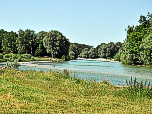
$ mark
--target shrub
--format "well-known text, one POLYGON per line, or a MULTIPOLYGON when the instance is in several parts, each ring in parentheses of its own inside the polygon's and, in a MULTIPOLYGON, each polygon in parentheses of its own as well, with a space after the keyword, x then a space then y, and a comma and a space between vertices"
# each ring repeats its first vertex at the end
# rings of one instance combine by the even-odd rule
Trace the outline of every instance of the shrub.
POLYGON ((0 59, 3 59, 3 54, 0 53, 0 59))
POLYGON ((60 58, 63 59, 65 61, 66 61, 70 60, 70 56, 68 55, 64 55, 60 58))
POLYGON ((13 59, 18 59, 17 54, 13 54, 13 59))
POLYGON ((7 61, 6 66, 8 68, 16 68, 21 65, 18 64, 18 59, 15 59, 13 63, 9 63, 9 61, 7 61))
POLYGON ((112 59, 109 57, 107 57, 107 59, 112 59))
POLYGON ((31 58, 34 62, 34 56, 33 56, 31 58))
POLYGON ((23 54, 23 58, 28 59, 32 58, 31 57, 31 54, 23 54))
POLYGON ((4 58, 8 58, 12 57, 12 54, 6 54, 5 53, 4 58))
POLYGON ((120 57, 118 53, 116 53, 116 55, 114 57, 114 61, 120 61, 120 57))

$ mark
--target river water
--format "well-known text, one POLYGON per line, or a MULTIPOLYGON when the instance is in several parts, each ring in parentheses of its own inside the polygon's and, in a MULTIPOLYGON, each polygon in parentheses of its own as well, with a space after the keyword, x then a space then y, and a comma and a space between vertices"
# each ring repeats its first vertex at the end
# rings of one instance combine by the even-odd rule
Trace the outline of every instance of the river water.
MULTIPOLYGON (((71 60, 73 61, 69 61, 61 63, 47 63, 51 65, 37 65, 41 63, 33 64, 35 67, 24 65, 19 66, 19 69, 22 70, 33 70, 38 71, 42 70, 45 72, 50 71, 48 70, 53 69, 55 72, 58 68, 58 71, 65 69, 69 70, 69 71, 71 75, 82 79, 89 80, 94 80, 98 82, 100 82, 104 80, 105 78, 109 80, 109 82, 110 82, 115 85, 123 85, 121 84, 127 85, 126 82, 126 78, 128 81, 131 80, 131 76, 133 77, 133 81, 136 75, 136 77, 138 82, 142 80, 143 81, 145 82, 146 78, 148 82, 146 83, 149 83, 149 80, 152 84, 152 68, 150 67, 132 66, 128 65, 124 65, 119 62, 109 62, 93 60, 71 60), (55 67, 52 66, 54 65, 55 67)), ((2 66, 2 62, 1 64, 0 66, 2 66)), ((46 63, 42 63, 45 64, 47 64, 46 63)), ((3 65, 5 64, 4 62, 3 65)))

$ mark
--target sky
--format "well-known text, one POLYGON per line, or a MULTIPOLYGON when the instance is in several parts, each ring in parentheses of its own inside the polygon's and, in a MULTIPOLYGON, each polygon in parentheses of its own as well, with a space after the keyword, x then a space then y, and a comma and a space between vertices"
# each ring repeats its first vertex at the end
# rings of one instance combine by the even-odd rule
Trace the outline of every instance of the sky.
POLYGON ((18 33, 19 29, 25 30, 28 29, 34 30, 37 33, 41 31, 46 31, 48 32, 52 30, 57 30, 67 37, 71 43, 77 43, 89 45, 94 47, 94 48, 102 43, 118 42, 118 41, 123 43, 126 37, 126 33, 125 29, 128 25, 133 26, 139 25, 138 19, 139 20, 141 15, 147 16, 148 12, 152 13, 151 8, 152 10, 152 0, 0 0, 0 29, 3 29, 8 32, 13 31, 18 33))

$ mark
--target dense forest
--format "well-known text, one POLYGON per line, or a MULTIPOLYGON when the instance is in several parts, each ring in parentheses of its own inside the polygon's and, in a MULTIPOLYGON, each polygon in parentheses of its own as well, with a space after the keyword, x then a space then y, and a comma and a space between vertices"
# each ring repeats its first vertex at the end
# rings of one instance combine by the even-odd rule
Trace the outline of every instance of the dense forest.
POLYGON ((120 61, 125 64, 151 64, 151 59, 152 59, 151 55, 152 51, 152 14, 148 13, 147 17, 141 15, 139 21, 137 21, 141 24, 137 26, 136 27, 128 25, 128 28, 124 30, 127 32, 127 37, 124 41, 123 43, 119 42, 115 43, 111 42, 107 44, 106 43, 102 43, 95 48, 92 46, 76 43, 72 43, 60 32, 56 30, 52 30, 48 32, 44 31, 40 31, 39 33, 35 33, 35 31, 33 30, 28 29, 24 31, 24 30, 19 29, 18 33, 12 31, 8 32, 2 29, 0 31, 0 53, 5 54, 11 53, 16 54, 31 54, 31 56, 49 56, 53 57, 62 58, 64 57, 70 59, 75 59, 79 57, 86 58, 110 58, 108 59, 114 58, 114 60, 120 61))

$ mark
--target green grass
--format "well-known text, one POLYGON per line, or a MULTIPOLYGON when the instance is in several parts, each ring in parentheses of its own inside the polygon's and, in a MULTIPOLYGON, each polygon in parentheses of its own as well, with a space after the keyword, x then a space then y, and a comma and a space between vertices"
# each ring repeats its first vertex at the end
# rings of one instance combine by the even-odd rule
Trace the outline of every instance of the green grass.
POLYGON ((34 71, 17 71, 13 69, 6 69, 0 71, 0 112, 5 113, 26 113, 30 112, 41 113, 80 113, 105 113, 103 114, 110 113, 127 113, 125 114, 132 113, 152 113, 152 97, 150 96, 152 92, 150 89, 142 87, 142 86, 136 89, 133 87, 137 87, 137 84, 131 86, 127 88, 116 88, 111 84, 106 81, 106 80, 100 83, 96 83, 95 81, 88 81, 71 77, 68 71, 64 70, 62 73, 49 71, 50 72, 45 73, 42 71, 38 72, 34 71))
MULTIPOLYGON (((34 61, 51 61, 51 58, 44 58, 34 57, 34 61)), ((21 58, 19 62, 26 62, 33 61, 33 59, 29 59, 21 58)), ((63 60, 61 59, 56 58, 52 58, 52 62, 63 62, 63 60)), ((3 58, 5 59, 0 59, 0 62, 6 62, 10 60, 7 58, 3 58)), ((15 59, 14 58, 14 60, 15 60, 15 59)))

